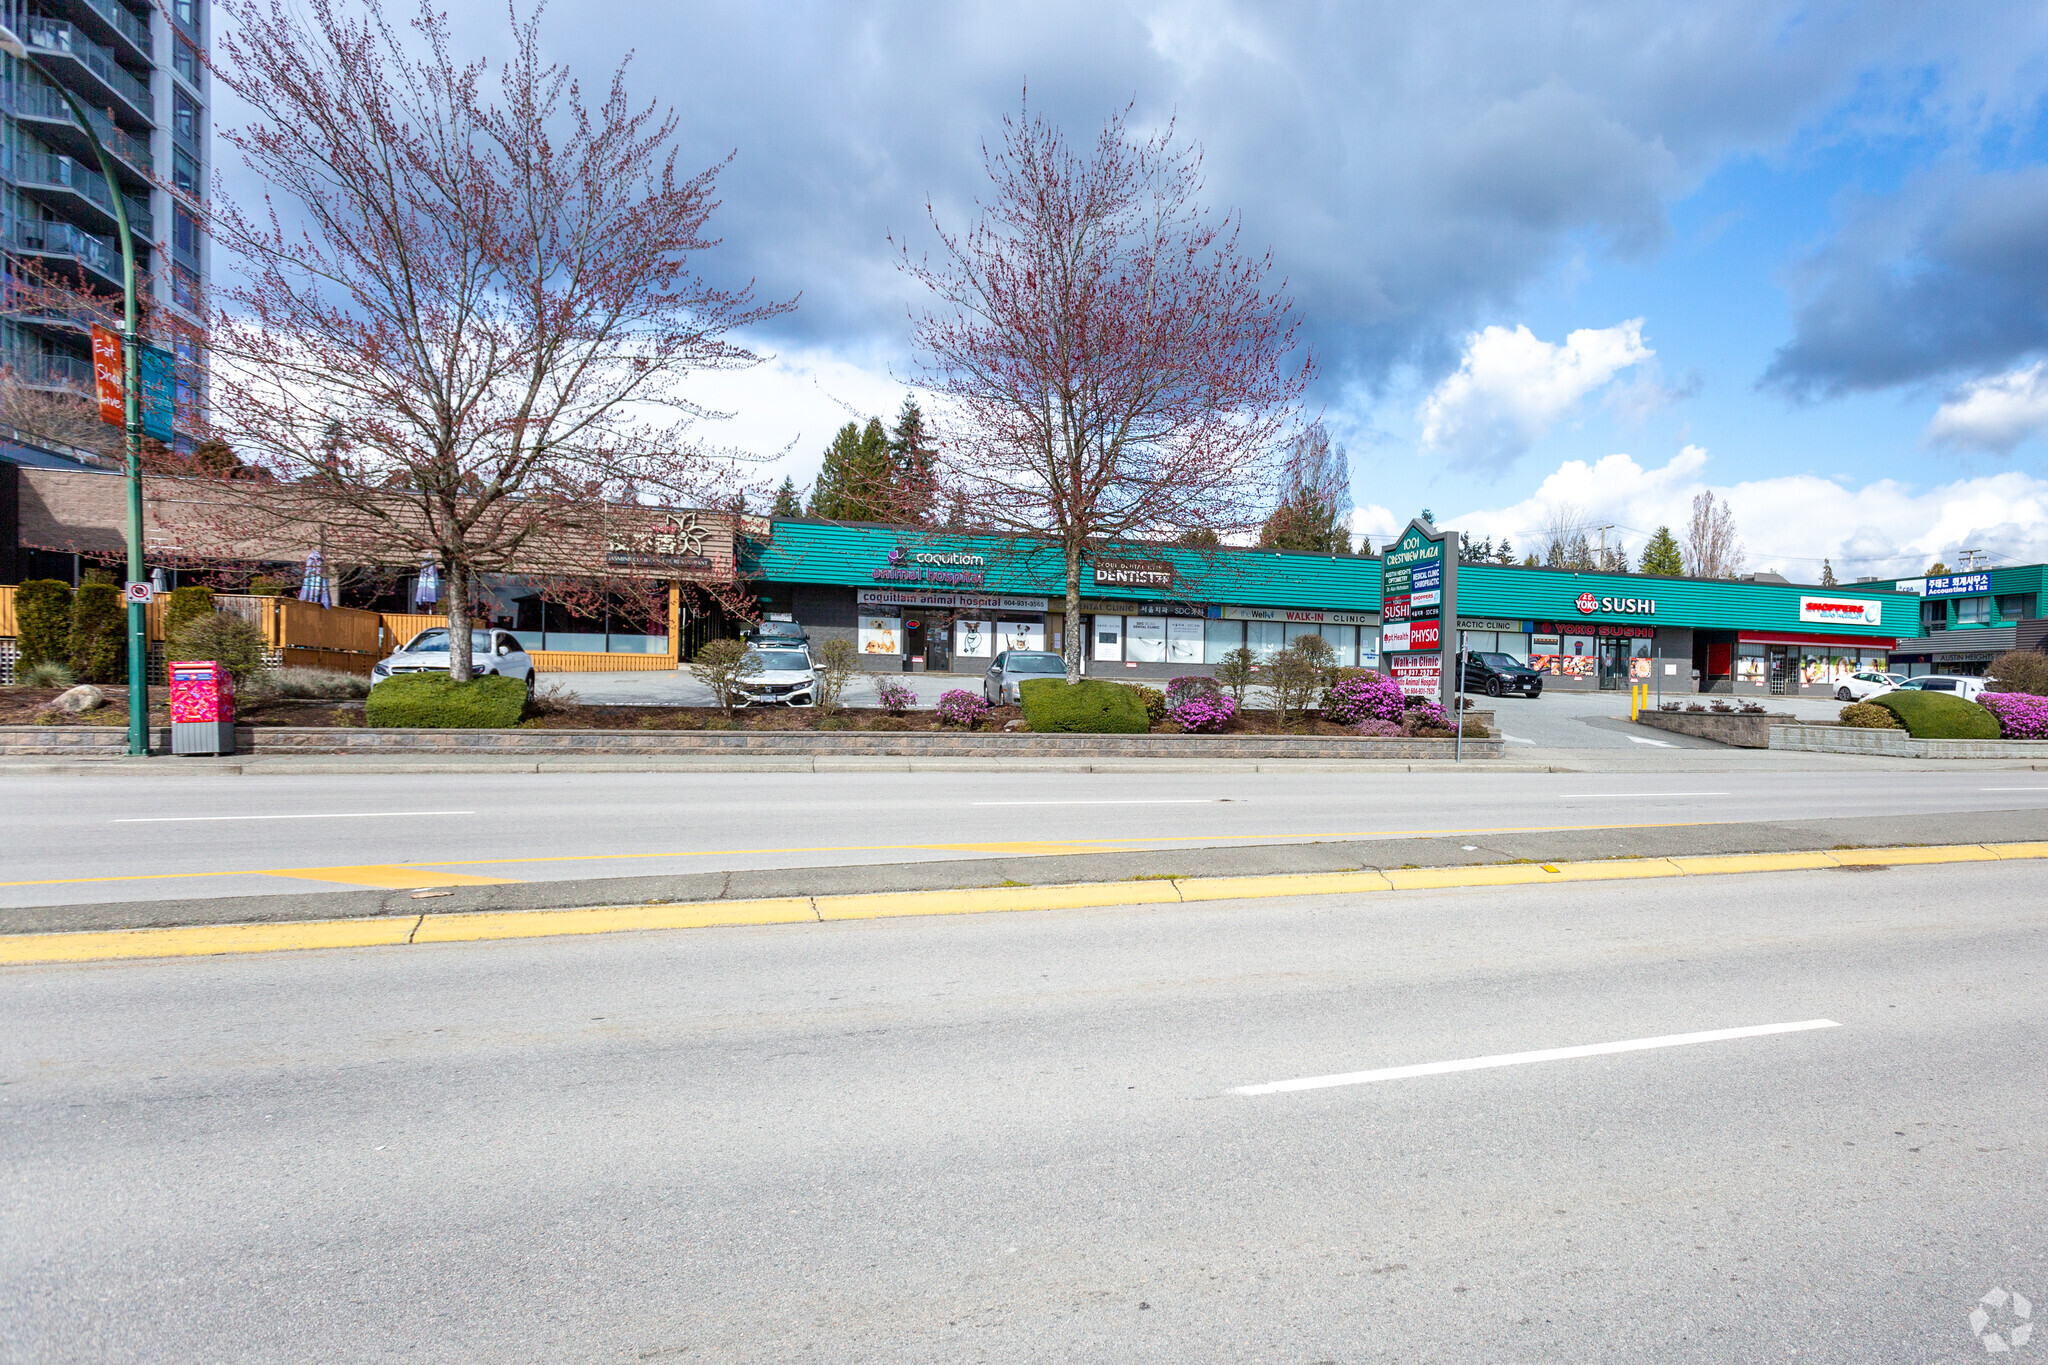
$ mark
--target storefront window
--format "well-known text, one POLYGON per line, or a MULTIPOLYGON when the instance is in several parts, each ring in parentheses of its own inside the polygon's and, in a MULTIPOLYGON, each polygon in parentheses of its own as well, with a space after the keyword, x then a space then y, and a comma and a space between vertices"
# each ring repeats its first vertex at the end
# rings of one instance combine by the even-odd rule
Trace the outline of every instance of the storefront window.
POLYGON ((1739 647, 1736 661, 1736 682, 1760 685, 1766 682, 1764 659, 1765 649, 1764 645, 1743 643, 1739 647))
POLYGON ((1046 649, 1046 629, 1043 622, 1025 622, 999 621, 997 625, 997 635, 994 644, 998 651, 1018 650, 1031 651, 1042 651, 1046 649))
POLYGON ((1224 620, 1206 620, 1201 623, 1202 631, 1202 660, 1210 664, 1220 663, 1225 654, 1244 645, 1244 631, 1242 622, 1224 620))
POLYGON ((995 653, 993 623, 986 620, 956 620, 954 627, 954 644, 953 653, 956 658, 990 658, 995 653))
POLYGON ((1285 644, 1285 624, 1281 622, 1261 621, 1246 622, 1247 645, 1256 661, 1263 663, 1271 660, 1285 644))
POLYGON ((863 655, 897 655, 901 653, 902 619, 898 616, 863 615, 859 618, 857 647, 863 655))
POLYGON ((1377 628, 1360 627, 1358 632, 1359 636, 1359 666, 1376 668, 1381 665, 1380 644, 1380 633, 1377 628))
POLYGON ((1167 661, 1176 664, 1196 664, 1202 662, 1204 646, 1204 622, 1198 619, 1174 617, 1167 620, 1167 661))
POLYGON ((1356 626, 1324 624, 1321 628, 1322 637, 1330 646, 1337 667, 1356 667, 1356 626))
POLYGON ((1160 617, 1135 616, 1125 618, 1125 654, 1127 662, 1162 663, 1166 661, 1166 620, 1160 617))
POLYGON ((1119 616, 1106 616, 1098 615, 1093 618, 1092 642, 1093 658, 1099 661, 1120 662, 1123 658, 1123 618, 1119 616))
POLYGON ((1944 629, 1947 623, 1947 604, 1945 600, 1938 599, 1922 602, 1921 615, 1923 629, 1931 630, 1944 629))
POLYGON ((1997 598, 1999 619, 2006 621, 2017 621, 2034 617, 2036 601, 2034 594, 2006 594, 1997 598))
POLYGON ((1986 597, 1972 597, 1957 600, 1956 624, 1961 625, 1979 625, 1987 623, 1989 619, 1990 599, 1986 597))

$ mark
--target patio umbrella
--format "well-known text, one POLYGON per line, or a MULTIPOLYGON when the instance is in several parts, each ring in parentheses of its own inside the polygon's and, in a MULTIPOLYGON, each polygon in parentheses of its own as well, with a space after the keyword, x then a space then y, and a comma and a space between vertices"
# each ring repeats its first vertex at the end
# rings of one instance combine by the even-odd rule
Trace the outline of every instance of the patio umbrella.
POLYGON ((440 593, 438 566, 432 560, 423 563, 419 571, 414 594, 414 606, 419 607, 431 606, 437 604, 440 593))
POLYGON ((312 602, 325 607, 333 607, 333 600, 331 580, 324 574, 324 566, 320 552, 316 550, 309 553, 301 588, 298 594, 299 600, 312 602))

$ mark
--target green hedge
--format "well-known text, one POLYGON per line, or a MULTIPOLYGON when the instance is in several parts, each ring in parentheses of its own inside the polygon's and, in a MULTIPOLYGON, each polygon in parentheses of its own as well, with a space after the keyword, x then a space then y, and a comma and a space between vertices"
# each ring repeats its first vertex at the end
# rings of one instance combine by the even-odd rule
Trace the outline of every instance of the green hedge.
POLYGON ((111 583, 84 583, 73 596, 68 648, 70 665, 81 681, 104 684, 125 683, 127 658, 126 622, 127 610, 121 590, 111 583))
POLYGON ((526 701, 526 688, 523 679, 488 675, 459 685, 440 672, 396 675, 373 685, 366 704, 367 723, 373 727, 412 728, 512 728, 521 721, 526 701))
POLYGON ((16 590, 15 604, 19 658, 22 665, 51 662, 68 664, 73 591, 69 584, 54 578, 23 582, 16 590))
POLYGON ((1020 690, 1025 718, 1033 733, 1148 733, 1150 729, 1145 702, 1137 689, 1118 683, 1086 680, 1071 684, 1062 679, 1032 679, 1021 684, 1020 690))
POLYGON ((1952 695, 1914 690, 1900 690, 1880 694, 1870 699, 1872 703, 1889 711, 1898 718, 1911 736, 1917 739, 1998 739, 2001 733, 1997 718, 1983 707, 1952 695))
POLYGON ((215 610, 213 589, 201 586, 181 586, 169 592, 163 623, 164 635, 168 638, 176 636, 187 623, 210 614, 215 610))

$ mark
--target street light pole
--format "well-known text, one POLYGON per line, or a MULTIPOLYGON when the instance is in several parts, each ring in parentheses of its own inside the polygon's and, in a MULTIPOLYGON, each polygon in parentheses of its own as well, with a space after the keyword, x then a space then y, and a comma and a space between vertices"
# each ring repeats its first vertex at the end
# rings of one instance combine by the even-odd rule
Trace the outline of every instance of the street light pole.
MULTIPOLYGON (((29 52, 21 37, 0 24, 0 50, 26 63, 44 76, 66 102, 94 152, 111 198, 123 260, 124 327, 122 336, 127 497, 126 526, 127 582, 146 580, 143 549, 143 503, 140 458, 142 428, 139 365, 139 310, 135 248, 124 195, 110 156, 95 131, 85 109, 64 84, 51 76, 29 52)), ((128 636, 129 754, 144 757, 149 753, 147 714, 146 607, 133 599, 127 602, 128 636)))

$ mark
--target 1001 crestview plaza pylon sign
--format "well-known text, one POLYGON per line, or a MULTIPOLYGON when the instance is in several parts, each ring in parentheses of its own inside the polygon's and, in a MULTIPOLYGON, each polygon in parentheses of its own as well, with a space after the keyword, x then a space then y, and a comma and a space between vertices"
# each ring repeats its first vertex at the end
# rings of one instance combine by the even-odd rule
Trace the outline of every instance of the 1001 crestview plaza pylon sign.
POLYGON ((1389 670, 1404 693, 1434 698, 1447 704, 1451 694, 1444 681, 1453 668, 1456 648, 1456 556, 1446 552, 1446 544, 1455 544, 1455 532, 1439 532, 1418 517, 1382 555, 1382 649, 1389 670))

